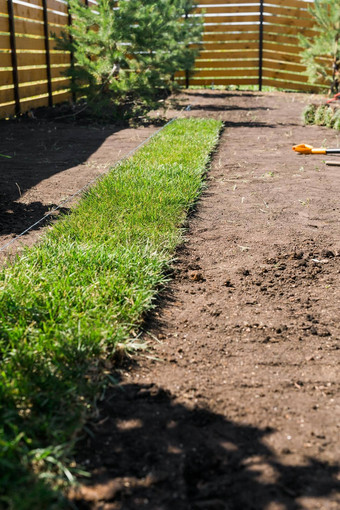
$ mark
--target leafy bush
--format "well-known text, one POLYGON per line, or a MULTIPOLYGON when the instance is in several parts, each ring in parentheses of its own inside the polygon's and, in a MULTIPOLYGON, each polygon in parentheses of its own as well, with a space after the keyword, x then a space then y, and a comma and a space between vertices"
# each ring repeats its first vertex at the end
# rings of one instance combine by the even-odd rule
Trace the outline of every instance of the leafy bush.
POLYGON ((340 109, 338 110, 336 110, 333 116, 332 125, 333 129, 340 130, 340 109))
POLYGON ((305 125, 310 125, 314 124, 315 120, 316 105, 311 104, 307 106, 306 106, 302 114, 302 118, 305 125))
POLYGON ((327 107, 324 105, 320 105, 322 106, 317 107, 315 114, 315 118, 314 123, 317 125, 321 126, 325 124, 325 112, 327 107))
POLYGON ((305 125, 315 125, 324 126, 335 129, 340 130, 340 109, 325 105, 318 106, 314 104, 309 104, 311 105, 306 106, 302 114, 302 120, 305 125))
POLYGON ((332 108, 328 106, 325 110, 324 113, 324 125, 328 127, 332 127, 333 126, 333 122, 334 112, 332 108))
POLYGON ((300 41, 305 49, 302 55, 302 61, 306 64, 308 76, 312 83, 320 82, 329 84, 331 91, 335 93, 338 91, 340 83, 340 48, 339 44, 340 34, 340 5, 339 0, 315 0, 313 4, 309 5, 308 9, 315 21, 315 29, 318 33, 312 37, 300 36, 300 41))
POLYGON ((73 92, 86 99, 89 108, 100 117, 121 114, 127 109, 136 113, 155 104, 155 99, 173 88, 175 71, 185 70, 189 71, 193 66, 202 36, 202 19, 198 16, 189 16, 195 6, 192 0, 120 0, 119 7, 115 9, 116 0, 99 0, 95 9, 91 9, 77 0, 69 0, 69 6, 73 24, 57 40, 57 47, 70 51, 74 54, 75 64, 67 71, 71 79, 73 92))

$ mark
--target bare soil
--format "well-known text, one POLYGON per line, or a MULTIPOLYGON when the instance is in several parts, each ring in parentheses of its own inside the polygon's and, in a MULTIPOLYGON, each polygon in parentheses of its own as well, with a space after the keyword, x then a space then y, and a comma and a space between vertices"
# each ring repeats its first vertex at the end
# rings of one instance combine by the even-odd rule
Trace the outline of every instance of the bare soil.
POLYGON ((37 242, 46 228, 60 212, 67 213, 80 197, 69 200, 75 193, 101 174, 109 170, 112 165, 125 156, 158 129, 155 125, 136 128, 126 128, 115 125, 82 124, 73 122, 67 118, 57 121, 53 118, 58 115, 58 110, 52 115, 46 115, 48 109, 37 110, 33 117, 25 117, 17 121, 0 121, 0 249, 6 244, 42 218, 63 201, 68 200, 61 209, 49 216, 22 237, 0 253, 0 263, 12 256, 21 252, 23 248, 37 242))
MULTIPOLYGON (((317 510, 340 509, 340 450, 339 375, 340 230, 339 225, 340 167, 325 167, 323 156, 299 156, 290 149, 295 143, 338 145, 338 132, 321 127, 302 127, 300 117, 304 105, 315 99, 302 94, 194 91, 177 96, 178 109, 190 104, 192 108, 183 115, 221 118, 226 125, 208 177, 207 188, 189 222, 184 245, 178 250, 171 281, 145 327, 147 349, 112 374, 120 384, 108 389, 78 446, 76 461, 92 475, 70 494, 73 507, 82 510, 317 510)), ((0 152, 14 156, 11 160, 1 159, 1 240, 8 239, 67 195, 72 193, 139 142, 156 128, 135 131, 28 123, 20 126, 0 125, 2 145, 0 152)), ((43 230, 39 229, 25 237, 25 243, 33 243, 43 230)), ((169 110, 169 118, 179 111, 169 110)))
POLYGON ((185 243, 178 251, 172 280, 147 328, 150 333, 145 336, 149 349, 115 374, 121 384, 108 391, 78 448, 77 460, 92 476, 70 495, 77 509, 106 510, 150 509, 155 510, 258 510, 339 509, 339 357, 340 239, 339 218, 340 170, 336 167, 326 167, 321 156, 299 156, 292 151, 292 144, 306 142, 319 146, 326 138, 328 147, 337 145, 338 133, 324 128, 301 126, 300 114, 309 96, 279 93, 268 94, 209 91, 193 91, 178 98, 181 105, 192 104, 186 115, 217 117, 225 120, 225 129, 208 178, 208 187, 190 221, 185 243))

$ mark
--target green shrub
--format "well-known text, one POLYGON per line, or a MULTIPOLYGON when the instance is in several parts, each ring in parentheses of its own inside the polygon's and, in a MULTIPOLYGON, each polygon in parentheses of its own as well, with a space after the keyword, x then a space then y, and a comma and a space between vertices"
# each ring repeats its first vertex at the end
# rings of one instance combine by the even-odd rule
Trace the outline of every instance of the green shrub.
POLYGON ((67 74, 71 77, 72 90, 77 96, 85 98, 92 113, 102 117, 121 116, 125 114, 136 114, 155 105, 155 100, 173 88, 175 83, 174 78, 176 71, 190 70, 193 66, 202 37, 202 16, 188 16, 195 6, 192 0, 119 0, 119 9, 115 9, 116 0, 99 0, 95 9, 91 9, 77 0, 69 0, 70 12, 72 16, 72 25, 57 39, 57 47, 72 52, 76 63, 71 66, 67 74))
POLYGON ((307 105, 303 111, 302 115, 303 123, 306 125, 311 125, 315 123, 315 118, 316 106, 313 104, 309 104, 311 105, 307 105))
POLYGON ((328 127, 332 127, 333 118, 334 114, 334 110, 330 107, 326 107, 324 113, 324 125, 328 127))
POLYGON ((340 53, 339 38, 340 16, 340 7, 339 0, 314 0, 314 2, 307 4, 307 8, 314 19, 314 35, 308 37, 301 34, 299 37, 301 45, 305 48, 302 54, 302 61, 307 65, 307 73, 311 83, 319 83, 328 84, 333 93, 337 92, 340 84, 339 78, 340 68, 340 53))
POLYGON ((325 114, 327 107, 324 105, 320 105, 322 106, 318 106, 315 113, 315 118, 314 123, 317 125, 321 126, 325 125, 325 114))
POLYGON ((332 125, 333 129, 340 130, 340 109, 337 109, 334 114, 333 117, 332 121, 332 125))

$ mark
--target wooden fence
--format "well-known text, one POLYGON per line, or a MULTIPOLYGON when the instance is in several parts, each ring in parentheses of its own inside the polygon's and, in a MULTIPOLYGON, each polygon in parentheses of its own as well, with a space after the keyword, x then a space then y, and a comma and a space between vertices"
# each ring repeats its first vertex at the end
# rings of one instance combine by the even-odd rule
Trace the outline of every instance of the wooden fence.
MULTIPOLYGON (((178 73, 178 81, 184 86, 243 85, 273 86, 291 90, 313 90, 304 72, 306 68, 301 64, 298 34, 314 35, 313 20, 307 10, 308 2, 300 0, 238 0, 199 0, 197 12, 204 13, 205 21, 204 25, 203 48, 196 62, 195 71, 188 76, 185 72, 178 73)), ((70 64, 72 57, 69 53, 55 50, 51 32, 59 34, 70 21, 66 0, 0 0, 0 117, 17 114, 39 106, 57 104, 70 98, 69 81, 63 74, 70 64)), ((96 4, 96 0, 81 0, 91 7, 96 4)))
MULTIPOLYGON (((72 56, 67 52, 54 50, 55 43, 50 33, 60 34, 64 27, 70 23, 70 18, 66 0, 0 0, 0 118, 20 113, 39 106, 51 105, 62 102, 70 98, 69 81, 64 74, 70 65, 72 56)), ((90 6, 96 4, 96 0, 83 0, 85 4, 90 6)))
POLYGON ((231 85, 257 85, 261 91, 262 86, 272 86, 290 90, 316 90, 308 82, 308 78, 304 73, 306 69, 302 64, 300 54, 302 48, 299 43, 298 34, 313 36, 315 32, 313 19, 307 9, 309 1, 296 0, 200 0, 198 12, 205 12, 203 49, 196 62, 195 72, 187 76, 182 72, 180 84, 192 86, 231 85))

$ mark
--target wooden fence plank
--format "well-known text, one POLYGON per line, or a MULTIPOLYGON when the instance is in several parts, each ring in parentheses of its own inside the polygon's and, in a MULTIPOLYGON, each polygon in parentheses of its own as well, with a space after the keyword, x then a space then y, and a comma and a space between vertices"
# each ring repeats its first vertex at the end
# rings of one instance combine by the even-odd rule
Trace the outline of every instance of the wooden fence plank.
POLYGON ((257 6, 259 5, 259 0, 218 0, 214 1, 210 0, 197 0, 197 4, 200 6, 208 6, 212 4, 217 5, 224 4, 222 5, 235 4, 253 4, 257 6))
POLYGON ((56 25, 60 25, 64 26, 67 25, 68 20, 68 16, 66 15, 57 14, 49 11, 48 14, 49 23, 51 26, 56 25))
MULTIPOLYGON (((48 84, 47 79, 44 83, 30 84, 26 84, 19 87, 21 101, 34 96, 45 94, 48 92, 48 84)), ((66 79, 62 80, 52 81, 52 88, 53 92, 58 92, 56 91, 62 90, 69 89, 70 85, 70 80, 66 79)))
POLYGON ((266 58, 265 65, 268 68, 274 69, 278 69, 291 72, 296 73, 300 75, 305 72, 305 66, 301 64, 296 64, 287 62, 283 62, 273 59, 271 60, 266 58))
MULTIPOLYGON (((252 50, 243 50, 238 51, 204 51, 200 53, 196 60, 196 64, 198 61, 199 63, 203 60, 222 60, 233 59, 233 60, 237 59, 241 59, 243 60, 251 58, 253 59, 258 57, 258 51, 252 50)), ((214 62, 214 65, 218 65, 218 62, 214 62)))
POLYGON ((308 3, 302 0, 266 0, 266 4, 272 5, 285 6, 298 8, 307 10, 308 3))
MULTIPOLYGON (((22 34, 38 36, 44 36, 44 28, 43 23, 31 21, 29 20, 15 19, 16 34, 22 34)), ((0 26, 0 31, 1 29, 1 24, 0 26)))
POLYGON ((209 7, 207 6, 203 8, 198 8, 194 10, 194 13, 199 13, 199 14, 203 13, 210 14, 225 14, 229 13, 233 14, 244 13, 250 14, 250 12, 256 12, 258 11, 258 7, 254 7, 254 10, 252 7, 246 6, 237 6, 215 7, 209 7))
POLYGON ((266 68, 263 69, 263 76, 267 78, 275 78, 288 81, 293 81, 305 83, 308 83, 308 77, 304 75, 300 74, 287 73, 279 70, 271 69, 267 69, 267 65, 266 63, 266 68))
POLYGON ((7 15, 8 13, 7 0, 0 0, 0 13, 5 14, 7 15))
POLYGON ((0 104, 3 103, 7 103, 15 100, 14 92, 14 88, 12 85, 12 87, 5 89, 0 89, 0 104))
MULTIPOLYGON (((313 22, 309 20, 298 18, 300 17, 294 18, 289 18, 282 16, 274 16, 266 14, 264 16, 264 21, 272 25, 284 25, 285 29, 288 26, 293 27, 297 27, 298 29, 299 30, 303 28, 309 28, 311 29, 315 26, 313 22)), ((313 33, 315 33, 315 30, 313 30, 313 33)))
POLYGON ((203 41, 204 43, 209 42, 213 42, 220 41, 218 42, 233 41, 258 41, 259 39, 259 35, 256 31, 252 33, 247 33, 233 34, 234 33, 227 34, 204 34, 203 37, 203 41))
POLYGON ((265 78, 263 80, 263 85, 265 86, 269 86, 279 88, 281 88, 285 90, 297 90, 309 92, 320 92, 321 88, 314 85, 308 84, 298 83, 289 81, 277 80, 265 78))
POLYGON ((68 13, 68 9, 67 4, 65 4, 57 0, 48 0, 48 4, 47 6, 48 10, 53 10, 58 12, 67 14, 68 13))
POLYGON ((16 41, 17 50, 29 50, 44 51, 45 47, 45 42, 43 38, 35 38, 24 36, 18 36, 17 34, 16 41))
POLYGON ((265 31, 264 34, 264 43, 267 42, 273 42, 281 45, 281 49, 283 44, 284 46, 285 44, 285 50, 289 51, 287 47, 292 46, 299 48, 300 51, 299 41, 297 37, 291 36, 280 35, 280 34, 269 33, 265 31))
POLYGON ((205 19, 205 24, 207 23, 211 24, 212 23, 216 24, 229 23, 255 23, 259 21, 259 17, 257 13, 253 15, 249 15, 245 16, 240 15, 224 16, 206 16, 205 19))
MULTIPOLYGON (((224 86, 233 85, 258 85, 258 80, 254 78, 227 78, 205 79, 196 79, 192 78, 189 82, 190 86, 209 86, 213 85, 216 86, 220 85, 224 86)), ((178 83, 184 86, 185 83, 184 80, 178 80, 178 83)))
MULTIPOLYGON (((247 76, 252 77, 258 77, 258 72, 257 67, 253 69, 232 69, 218 70, 214 70, 194 71, 192 77, 194 78, 223 77, 230 77, 234 76, 241 77, 247 76)), ((179 74, 181 77, 182 75, 180 72, 179 74)))
MULTIPOLYGON (((290 54, 277 51, 268 51, 264 48, 263 55, 264 59, 272 60, 276 60, 288 63, 292 63, 301 64, 301 57, 297 54, 290 55, 292 54, 290 54)), ((282 46, 280 49, 282 50, 282 46)))
POLYGON ((3 67, 12 67, 12 61, 11 54, 9 53, 0 53, 0 66, 3 67))
MULTIPOLYGON (((32 53, 26 52, 22 53, 18 52, 17 56, 18 60, 18 66, 21 67, 40 66, 46 64, 46 58, 45 53, 32 53)), ((51 64, 62 64, 69 63, 70 59, 69 54, 59 53, 60 54, 51 52, 50 56, 51 64)))
POLYGON ((8 17, 4 17, 0 16, 0 32, 9 32, 9 24, 8 17))
POLYGON ((258 67, 258 59, 254 60, 225 60, 216 62, 202 61, 196 63, 195 68, 198 69, 204 69, 211 68, 215 69, 220 68, 226 69, 233 68, 258 67))
POLYGON ((269 25, 264 25, 264 34, 272 33, 275 34, 285 34, 283 35, 288 36, 290 35, 295 36, 298 34, 302 34, 308 37, 312 37, 316 35, 316 32, 317 31, 303 28, 301 28, 298 30, 293 26, 283 26, 271 24, 269 25))
POLYGON ((14 15, 17 17, 24 18, 32 20, 43 21, 43 12, 41 7, 30 6, 19 4, 13 3, 13 5, 14 15))
POLYGON ((289 17, 295 19, 300 19, 306 21, 313 21, 313 17, 312 16, 309 12, 305 10, 292 8, 288 7, 279 7, 267 5, 266 8, 266 14, 269 15, 275 15, 285 17, 289 17))
MULTIPOLYGON (((10 48, 10 39, 9 35, 0 35, 0 49, 3 50, 9 50, 10 48)), ((1 64, 1 55, 0 57, 0 66, 1 64)))
POLYGON ((282 52, 287 55, 289 56, 294 55, 299 55, 301 51, 301 48, 297 45, 291 45, 287 46, 282 44, 277 44, 274 42, 268 41, 264 41, 263 45, 263 49, 275 52, 282 52))
POLYGON ((232 43, 224 42, 214 42, 208 43, 210 42, 206 41, 203 47, 203 51, 220 50, 242 50, 253 49, 257 48, 258 50, 258 42, 251 42, 247 41, 239 42, 230 42, 232 43))
POLYGON ((1 86, 10 85, 14 84, 13 83, 13 75, 12 71, 6 70, 0 70, 0 82, 1 86))
POLYGON ((204 34, 220 32, 225 34, 238 32, 247 33, 258 33, 258 26, 254 25, 206 25, 204 28, 204 34))
POLYGON ((12 116, 14 116, 15 112, 15 104, 13 103, 9 105, 0 105, 0 118, 6 118, 12 116))

